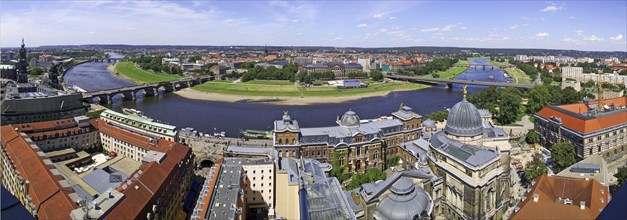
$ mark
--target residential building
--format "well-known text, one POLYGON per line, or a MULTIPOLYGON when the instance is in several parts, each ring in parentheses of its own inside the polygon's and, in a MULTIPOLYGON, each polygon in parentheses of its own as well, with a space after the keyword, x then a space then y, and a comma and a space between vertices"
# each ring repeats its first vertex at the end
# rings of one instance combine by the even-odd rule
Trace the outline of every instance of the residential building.
POLYGON ((214 76, 225 75, 226 73, 227 68, 219 65, 215 65, 209 68, 211 72, 214 76))
POLYGON ((0 159, 2 168, 2 185, 21 202, 24 207, 37 219, 68 219, 70 212, 79 206, 74 202, 79 198, 67 181, 53 165, 53 163, 41 150, 26 134, 15 129, 11 126, 1 126, 1 137, 2 151, 0 155, 0 159))
POLYGON ((80 117, 75 119, 2 126, 2 182, 12 194, 16 195, 32 214, 41 219, 83 219, 87 217, 93 219, 144 219, 174 219, 181 209, 181 204, 190 184, 194 166, 194 158, 190 148, 181 144, 161 138, 155 140, 98 119, 89 120, 80 117), (128 150, 115 157, 107 157, 99 153, 89 154, 81 150, 93 150, 91 142, 101 143, 98 138, 93 138, 94 134, 107 136, 107 140, 120 149, 128 150), (131 148, 142 148, 133 150, 141 153, 131 154, 131 148))
POLYGON ((562 78, 569 79, 574 79, 579 78, 582 73, 583 75, 583 67, 573 67, 567 66, 561 68, 561 72, 562 78))
POLYGON ((71 119, 65 119, 49 121, 9 125, 15 129, 28 135, 43 152, 48 152, 72 148, 79 151, 82 150, 96 148, 100 141, 98 130, 91 124, 90 119, 85 116, 78 116, 71 119))
POLYGON ((575 152, 578 159, 584 159, 592 155, 601 155, 607 160, 611 160, 620 157, 626 153, 627 137, 627 97, 619 97, 621 98, 604 99, 600 102, 603 110, 599 110, 599 101, 588 101, 581 103, 545 107, 534 115, 535 119, 535 130, 538 135, 540 144, 549 150, 555 144, 561 142, 567 142, 572 143, 575 147, 575 152))
POLYGON ((523 201, 516 207, 514 212, 510 218, 514 220, 519 219, 594 219, 598 216, 609 201, 609 191, 607 186, 604 186, 594 179, 585 179, 573 177, 566 177, 555 175, 543 175, 537 179, 531 190, 523 197, 523 201))
POLYGON ((104 110, 100 115, 100 119, 108 123, 117 125, 133 131, 139 133, 144 133, 151 136, 155 136, 159 138, 163 138, 169 141, 178 141, 178 131, 176 130, 176 126, 171 125, 155 121, 155 120, 138 113, 132 113, 126 114, 117 112, 110 110, 104 110))

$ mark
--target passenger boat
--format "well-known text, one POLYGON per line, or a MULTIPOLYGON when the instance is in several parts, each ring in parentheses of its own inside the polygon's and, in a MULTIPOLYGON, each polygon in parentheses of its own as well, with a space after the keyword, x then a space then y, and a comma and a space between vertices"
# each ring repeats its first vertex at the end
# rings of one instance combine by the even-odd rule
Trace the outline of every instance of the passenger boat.
POLYGON ((124 112, 126 114, 132 115, 136 115, 143 116, 143 113, 140 111, 135 109, 129 108, 122 108, 122 112, 124 112))
POLYGON ((76 85, 75 85, 71 87, 73 88, 72 89, 77 92, 82 93, 87 92, 87 91, 81 88, 76 85))
POLYGON ((240 134, 242 138, 253 139, 269 139, 272 137, 272 133, 271 131, 267 131, 257 130, 246 129, 241 131, 240 134))

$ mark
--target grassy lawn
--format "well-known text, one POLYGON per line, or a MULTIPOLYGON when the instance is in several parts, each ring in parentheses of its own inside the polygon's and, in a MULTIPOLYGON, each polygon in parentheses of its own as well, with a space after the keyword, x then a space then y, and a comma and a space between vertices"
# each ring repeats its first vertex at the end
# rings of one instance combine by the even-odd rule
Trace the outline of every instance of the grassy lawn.
POLYGON ((184 77, 177 75, 173 75, 161 72, 157 73, 140 69, 134 66, 133 62, 120 62, 115 65, 115 73, 123 75, 125 77, 130 79, 136 83, 136 84, 151 83, 175 80, 184 77))
POLYGON ((347 96, 364 94, 378 92, 394 91, 413 90, 428 87, 425 85, 414 83, 397 82, 379 83, 370 84, 367 88, 345 89, 340 89, 333 87, 324 86, 314 87, 296 87, 293 83, 286 80, 282 81, 274 80, 269 81, 265 80, 256 80, 243 83, 232 83, 229 81, 212 81, 193 87, 193 89, 199 91, 234 95, 257 96, 262 96, 307 97, 336 96, 347 96))
MULTIPOLYGON (((501 68, 511 77, 512 77, 513 82, 517 83, 518 84, 525 84, 530 81, 532 81, 530 77, 517 67, 512 68, 508 67, 506 68, 501 68)), ((497 66, 502 66, 509 65, 509 63, 507 60, 503 62, 500 62, 489 60, 490 63, 497 66)))
MULTIPOLYGON (((469 68, 467 67, 454 67, 444 71, 437 72, 438 75, 439 73, 439 78, 450 79, 467 70, 469 68)), ((464 60, 459 60, 458 62, 453 65, 468 65, 469 63, 468 61, 464 60)), ((427 77, 432 77, 432 75, 428 75, 427 77)))

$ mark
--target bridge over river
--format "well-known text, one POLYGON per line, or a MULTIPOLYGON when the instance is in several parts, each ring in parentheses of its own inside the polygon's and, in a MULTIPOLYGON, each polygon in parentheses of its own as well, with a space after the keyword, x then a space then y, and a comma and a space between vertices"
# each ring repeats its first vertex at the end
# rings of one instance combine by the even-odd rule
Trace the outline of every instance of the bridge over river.
POLYGON ((388 75, 384 77, 391 79, 407 81, 413 82, 434 83, 446 83, 448 87, 452 87, 452 84, 476 85, 483 86, 506 87, 512 87, 516 88, 531 89, 536 85, 522 84, 517 84, 502 82, 490 82, 470 80, 448 79, 441 78, 421 77, 414 76, 392 75, 388 75))
POLYGON ((166 93, 180 90, 204 83, 215 79, 215 76, 204 76, 202 77, 198 77, 174 80, 172 81, 144 84, 113 89, 104 90, 89 92, 82 92, 83 100, 90 103, 94 101, 97 97, 99 104, 110 104, 114 96, 121 94, 125 100, 135 100, 137 92, 142 92, 146 96, 154 96, 158 95, 158 90, 163 89, 166 93))

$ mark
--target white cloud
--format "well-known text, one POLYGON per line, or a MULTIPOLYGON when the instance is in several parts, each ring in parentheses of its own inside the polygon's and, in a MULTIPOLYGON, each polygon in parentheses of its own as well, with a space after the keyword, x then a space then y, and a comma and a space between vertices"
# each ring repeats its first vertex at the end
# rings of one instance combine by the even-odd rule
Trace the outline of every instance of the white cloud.
POLYGON ((567 19, 571 20, 575 20, 577 18, 575 16, 571 16, 567 19))
POLYGON ((369 25, 365 24, 361 23, 363 24, 359 24, 355 27, 360 28, 364 28, 368 26, 369 25))
POLYGON ((535 37, 539 39, 542 39, 548 37, 550 34, 546 32, 542 32, 535 34, 535 37))
POLYGON ((444 31, 452 31, 453 28, 457 27, 457 25, 449 24, 451 25, 447 25, 440 30, 444 31))
POLYGON ((340 35, 336 37, 332 40, 343 40, 344 38, 344 36, 342 35, 340 35))
POLYGON ((509 27, 510 30, 514 30, 518 28, 520 26, 516 24, 517 25, 513 25, 509 27))
POLYGON ((615 37, 610 37, 611 40, 615 42, 621 41, 623 39, 623 35, 619 35, 615 37))
POLYGON ((300 32, 296 34, 299 35, 299 36, 305 34, 303 32, 300 32))
POLYGON ((387 18, 391 20, 393 20, 397 18, 394 16, 387 18))
POLYGON ((380 20, 385 18, 383 13, 376 13, 378 14, 374 14, 373 17, 373 18, 378 19, 380 20))
MULTIPOLYGON (((450 32, 454 30, 458 25, 454 24, 450 24, 443 27, 437 27, 422 29, 419 31, 424 32, 450 32)), ((461 27, 458 29, 466 29, 466 27, 461 27)))
POLYGON ((462 30, 466 30, 468 28, 464 26, 463 26, 458 29, 462 30))
POLYGON ((603 41, 603 38, 600 38, 595 35, 591 35, 593 36, 585 36, 583 39, 587 41, 596 41, 598 42, 603 41))
POLYGON ((439 29, 441 28, 435 27, 433 28, 422 29, 419 31, 424 32, 433 32, 441 30, 439 29))
POLYGON ((583 31, 581 30, 576 30, 575 33, 576 36, 582 36, 583 35, 583 31))
POLYGON ((559 10, 561 10, 564 8, 561 6, 549 5, 551 6, 548 6, 541 10, 539 11, 546 12, 555 12, 559 10))
POLYGON ((293 19, 292 22, 295 23, 299 22, 299 19, 293 19))

